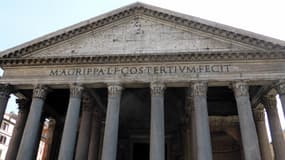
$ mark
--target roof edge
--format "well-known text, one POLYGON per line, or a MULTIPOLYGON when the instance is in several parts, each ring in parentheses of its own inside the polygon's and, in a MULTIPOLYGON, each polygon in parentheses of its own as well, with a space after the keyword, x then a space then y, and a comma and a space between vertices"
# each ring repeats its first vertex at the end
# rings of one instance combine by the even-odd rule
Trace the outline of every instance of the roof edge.
POLYGON ((236 33, 241 35, 246 36, 267 42, 273 43, 275 45, 279 45, 283 47, 281 48, 285 48, 285 41, 266 36, 252 32, 241 29, 226 25, 215 22, 192 16, 166 9, 139 2, 135 2, 126 6, 121 7, 117 9, 104 13, 94 17, 87 20, 85 20, 75 24, 45 35, 41 36, 40 37, 13 47, 0 52, 0 57, 2 57, 9 54, 14 52, 36 44, 41 42, 67 33, 90 24, 104 19, 120 13, 131 9, 140 8, 140 7, 155 11, 178 17, 191 21, 203 24, 209 26, 236 33))

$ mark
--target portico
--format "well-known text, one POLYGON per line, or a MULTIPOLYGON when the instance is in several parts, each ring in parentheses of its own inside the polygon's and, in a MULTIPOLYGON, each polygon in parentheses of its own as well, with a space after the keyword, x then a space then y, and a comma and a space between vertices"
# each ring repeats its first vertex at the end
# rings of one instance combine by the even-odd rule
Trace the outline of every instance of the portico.
POLYGON ((284 98, 285 60, 285 45, 280 41, 245 32, 218 24, 213 24, 205 20, 197 20, 190 16, 184 16, 178 13, 139 3, 135 3, 105 15, 55 33, 30 44, 2 52, 0 63, 5 72, 0 81, 0 108, 5 109, 9 94, 13 92, 22 99, 31 102, 27 116, 20 116, 17 125, 19 129, 15 135, 15 143, 11 143, 11 154, 16 154, 18 159, 33 159, 35 149, 37 145, 37 132, 41 125, 41 117, 52 118, 55 123, 49 157, 62 160, 80 159, 121 160, 212 160, 233 159, 258 160, 272 158, 283 160, 284 138, 280 136, 280 124, 276 115, 275 95, 279 93, 282 103, 284 98), (266 152, 269 145, 262 116, 259 105, 263 105, 269 115, 271 133, 276 135, 273 139, 274 154, 266 152))

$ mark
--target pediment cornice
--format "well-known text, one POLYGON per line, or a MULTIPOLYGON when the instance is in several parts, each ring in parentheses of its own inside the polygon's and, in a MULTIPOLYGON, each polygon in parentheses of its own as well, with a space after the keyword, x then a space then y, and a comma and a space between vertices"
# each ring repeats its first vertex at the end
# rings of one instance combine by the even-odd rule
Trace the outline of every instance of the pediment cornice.
POLYGON ((69 65, 92 64, 109 64, 132 63, 140 63, 163 62, 184 62, 215 61, 225 61, 240 60, 244 61, 249 60, 270 60, 285 59, 285 52, 276 52, 272 51, 266 52, 254 52, 250 51, 248 52, 199 52, 167 54, 155 54, 133 55, 110 55, 75 57, 56 57, 34 58, 4 58, 0 59, 0 65, 3 67, 26 66, 35 66, 46 65, 44 66, 53 65, 69 65))
POLYGON ((2 58, 18 58, 26 55, 33 52, 37 51, 66 40, 104 26, 124 18, 136 15, 143 15, 150 16, 155 18, 173 23, 187 27, 227 39, 254 46, 262 49, 269 50, 285 50, 285 43, 281 41, 271 38, 267 38, 260 35, 248 32, 231 27, 208 21, 195 17, 189 16, 152 6, 141 3, 137 3, 121 8, 111 12, 94 18, 80 23, 70 27, 66 28, 45 36, 16 47, 7 50, 0 53, 2 58))

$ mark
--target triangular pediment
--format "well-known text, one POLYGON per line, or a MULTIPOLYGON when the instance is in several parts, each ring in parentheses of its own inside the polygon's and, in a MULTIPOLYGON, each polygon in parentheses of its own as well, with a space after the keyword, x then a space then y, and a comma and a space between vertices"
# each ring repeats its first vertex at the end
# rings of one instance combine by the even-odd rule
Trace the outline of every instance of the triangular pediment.
POLYGON ((178 26, 174 24, 157 20, 150 17, 142 16, 133 16, 108 25, 101 28, 79 36, 47 48, 28 55, 25 57, 54 57, 77 56, 109 55, 120 54, 120 55, 127 54, 147 54, 185 52, 214 51, 226 51, 249 50, 254 49, 253 47, 231 42, 225 39, 220 39, 216 37, 181 26, 178 26))
POLYGON ((52 33, 8 50, 1 52, 1 57, 10 58, 56 57, 85 56, 133 54, 160 54, 188 52, 223 51, 246 51, 250 50, 261 51, 284 50, 285 43, 281 41, 231 27, 212 22, 195 17, 185 15, 140 3, 137 3, 124 7, 80 23, 52 33))

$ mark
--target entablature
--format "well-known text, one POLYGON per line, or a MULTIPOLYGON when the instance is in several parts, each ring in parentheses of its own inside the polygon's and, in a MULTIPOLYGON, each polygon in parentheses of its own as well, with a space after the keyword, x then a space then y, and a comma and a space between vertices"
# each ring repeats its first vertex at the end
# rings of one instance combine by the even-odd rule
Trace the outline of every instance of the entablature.
POLYGON ((128 55, 104 55, 68 57, 48 57, 26 58, 0 58, 0 64, 5 70, 5 67, 28 66, 51 65, 59 65, 92 64, 99 64, 136 63, 164 62, 189 62, 212 61, 232 61, 263 60, 265 61, 270 60, 276 60, 285 59, 285 51, 258 51, 226 52, 220 51, 218 52, 211 51, 207 52, 183 52, 163 54, 164 53, 158 54, 150 54, 128 55))

